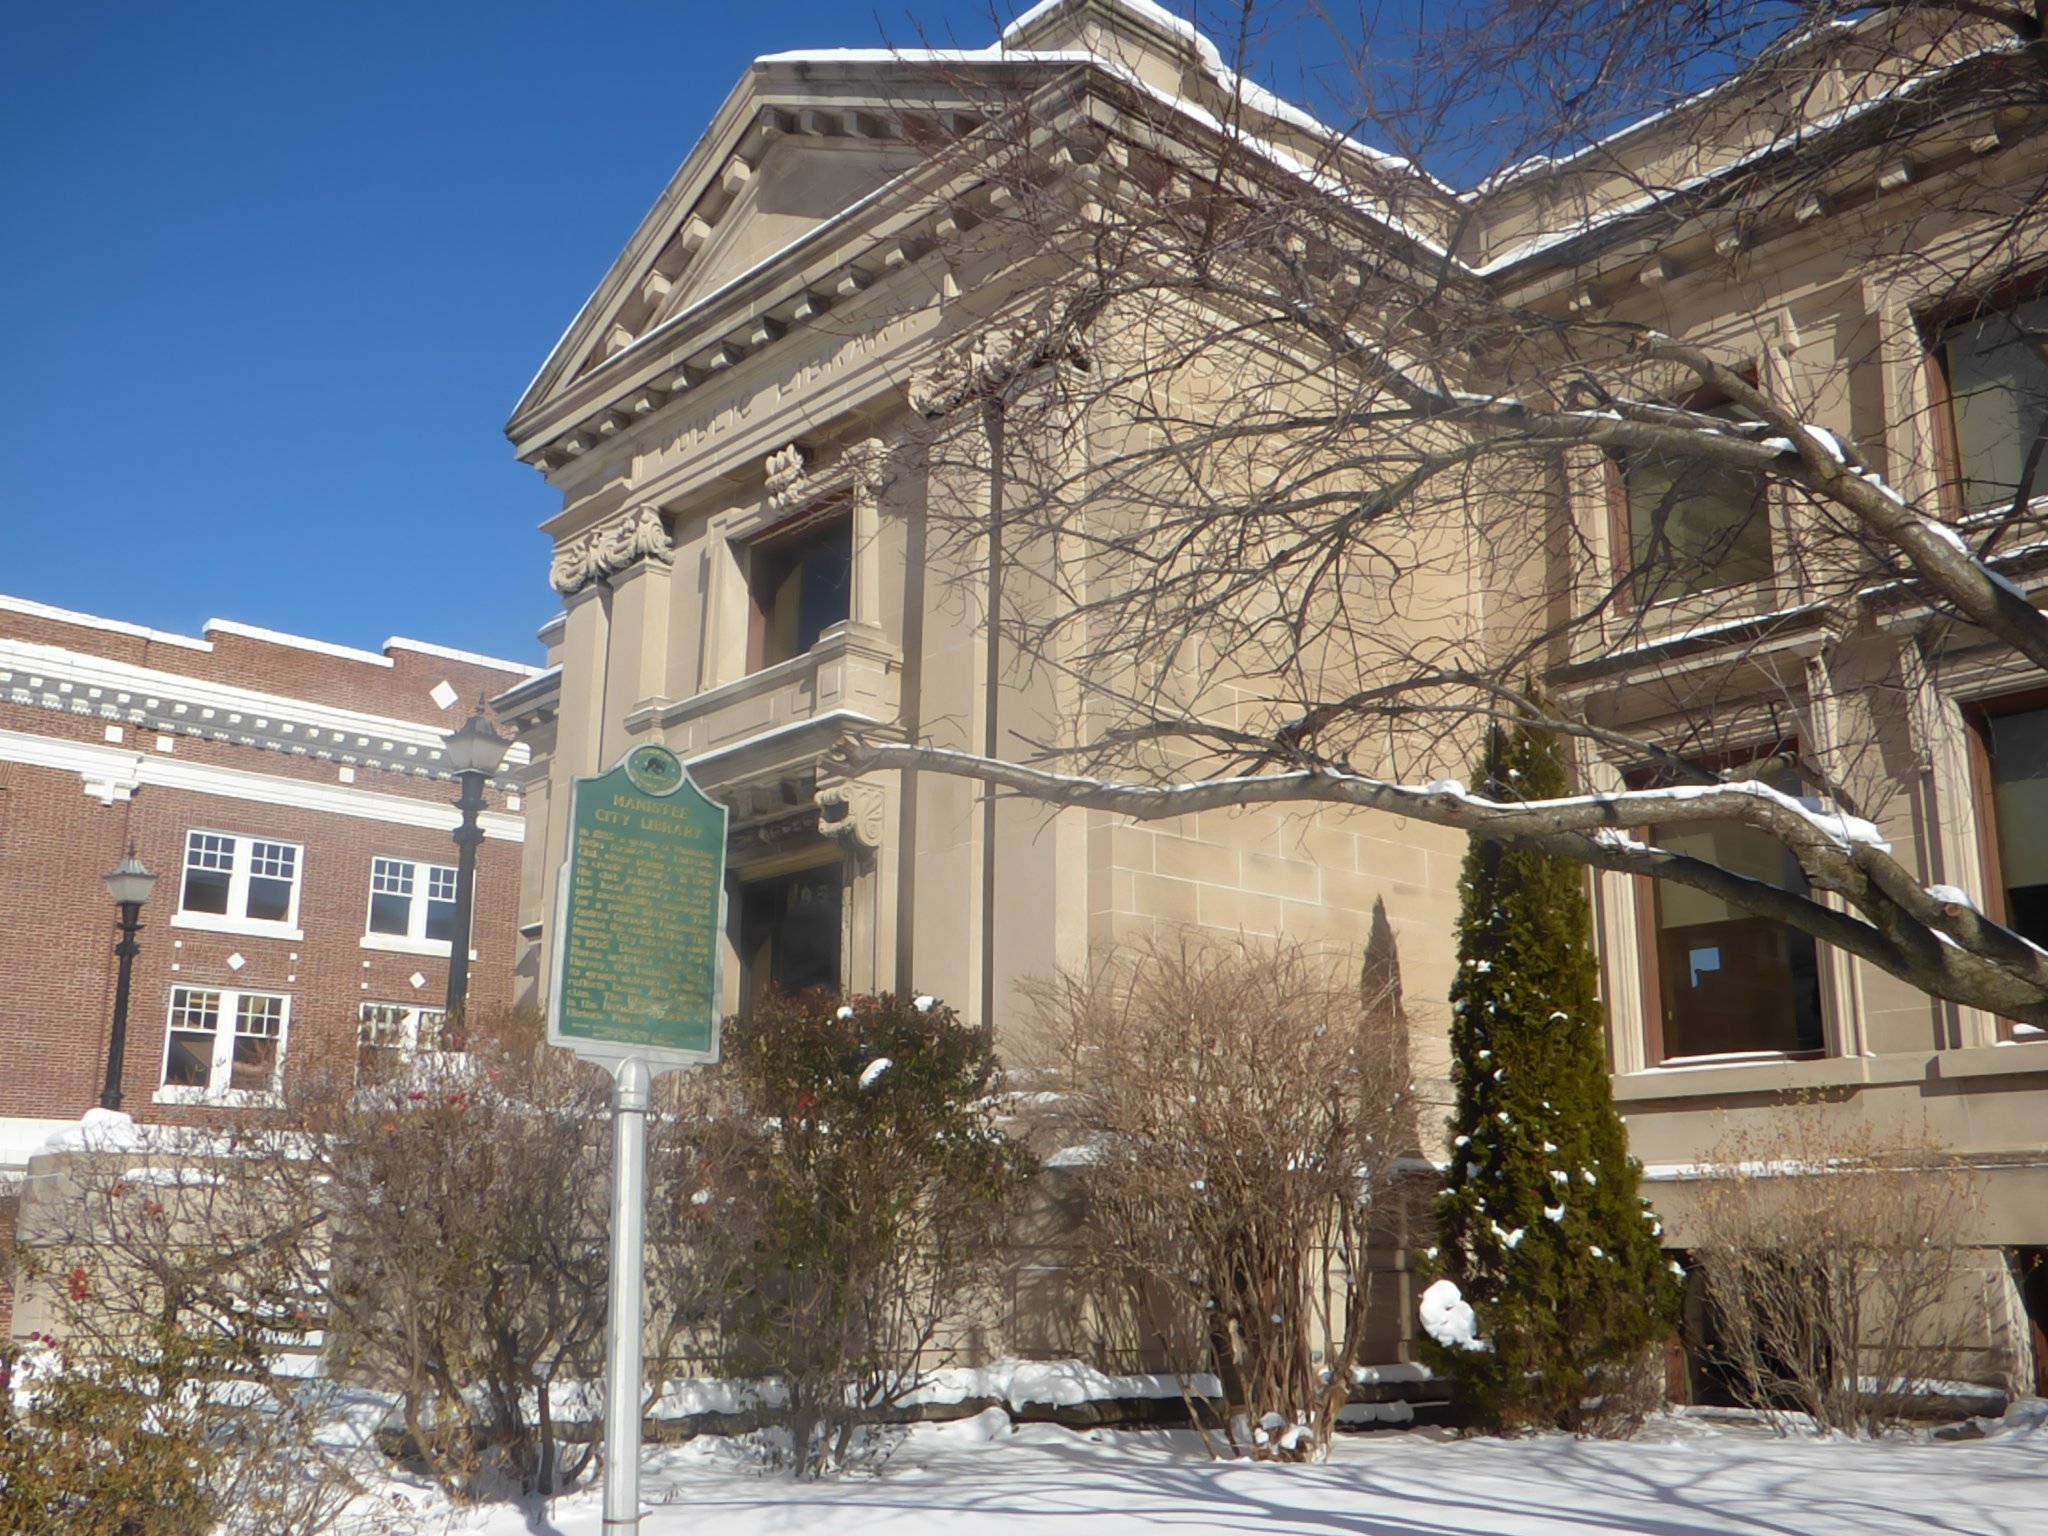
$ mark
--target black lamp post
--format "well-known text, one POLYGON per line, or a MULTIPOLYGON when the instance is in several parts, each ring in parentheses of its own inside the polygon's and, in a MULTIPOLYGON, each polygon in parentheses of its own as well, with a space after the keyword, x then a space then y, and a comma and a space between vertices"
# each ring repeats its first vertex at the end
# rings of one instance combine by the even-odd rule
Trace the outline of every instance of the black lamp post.
POLYGON ((445 1008, 451 1017, 460 1010, 466 997, 474 896, 476 849, 484 837, 477 818, 484 807, 483 789, 486 778, 500 766, 511 744, 492 727, 480 699, 471 717, 446 740, 443 759, 458 778, 462 789, 456 804, 462 819, 453 836, 459 850, 455 933, 452 941, 445 1008))
POLYGON ((110 894, 119 909, 121 937, 115 952, 120 959, 106 1072, 100 1103, 106 1110, 118 1111, 122 1103, 121 1091, 133 961, 140 948, 136 940, 140 909, 149 897, 157 877, 142 864, 131 845, 125 858, 103 878, 110 894))

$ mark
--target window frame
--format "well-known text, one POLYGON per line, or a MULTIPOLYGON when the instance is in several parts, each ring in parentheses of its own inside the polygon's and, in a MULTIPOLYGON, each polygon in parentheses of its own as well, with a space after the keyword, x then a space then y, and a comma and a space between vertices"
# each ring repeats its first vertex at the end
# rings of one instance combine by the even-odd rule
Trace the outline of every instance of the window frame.
POLYGON ((279 1100, 289 1042, 293 997, 291 993, 223 985, 181 982, 167 989, 164 1038, 154 1102, 244 1106, 275 1105, 279 1100), (237 1088, 233 1086, 233 1047, 237 1037, 241 1002, 246 998, 275 999, 280 1005, 276 1041, 275 1063, 268 1086, 261 1088, 237 1088), (199 1031, 177 1026, 180 995, 200 993, 213 994, 217 1000, 213 1029, 214 1043, 206 1086, 171 1083, 167 1081, 174 1035, 180 1033, 193 1034, 199 1031))
POLYGON ((734 1010, 743 1017, 750 1015, 762 985, 774 984, 772 956, 769 975, 757 982, 752 967, 753 956, 746 943, 748 934, 747 895, 749 888, 791 883, 813 876, 825 883, 828 872, 836 886, 837 919, 836 952, 836 980, 830 985, 844 989, 851 955, 846 926, 853 900, 844 852, 827 847, 806 846, 778 857, 755 861, 742 870, 729 872, 727 907, 728 941, 732 947, 737 993, 734 1010))
POLYGON ((843 490, 822 497, 742 540, 739 549, 744 589, 747 599, 746 675, 750 675, 808 656, 815 645, 767 660, 772 614, 766 600, 764 561, 813 542, 829 530, 843 530, 847 545, 846 616, 834 624, 850 622, 855 615, 855 506, 852 494, 843 490))
POLYGON ((431 883, 434 872, 446 872, 457 884, 456 904, 459 916, 459 867, 452 864, 438 864, 425 859, 379 854, 372 857, 366 893, 364 928, 358 947, 365 949, 449 958, 453 952, 453 940, 428 937, 426 931, 432 908, 431 883), (406 934, 389 934, 372 929, 377 895, 376 883, 379 864, 402 865, 409 870, 414 892, 408 896, 408 924, 406 934))
MULTIPOLYGON (((1629 461, 1644 454, 1612 449, 1603 455, 1611 577, 1626 610, 1639 614, 1655 609, 1667 609, 1686 602, 1775 582, 1778 576, 1780 539, 1774 512, 1771 475, 1756 471, 1757 488, 1751 505, 1751 517, 1761 519, 1765 544, 1763 574, 1750 580, 1705 585, 1694 589, 1646 598, 1638 589, 1646 575, 1634 545, 1634 518, 1629 496, 1628 473, 1629 461)), ((1708 412, 1732 403, 1726 397, 1711 391, 1696 391, 1677 402, 1683 409, 1708 412)), ((1744 370, 1754 384, 1754 369, 1744 370)))
POLYGON ((390 1051, 395 1062, 410 1063, 425 1055, 444 1055, 457 1050, 443 1036, 448 1015, 445 1008, 426 1004, 364 999, 358 1003, 355 1065, 357 1080, 362 1080, 365 1050, 390 1051), (396 1013, 400 1038, 389 1042, 365 1039, 364 1028, 375 1022, 367 1016, 373 1010, 390 1010, 396 1013), (432 1015, 433 1043, 426 1045, 420 1043, 421 1034, 428 1026, 426 1015, 432 1015))
POLYGON ((170 926, 202 931, 299 940, 305 936, 299 927, 306 863, 304 844, 278 836, 233 832, 213 827, 200 826, 187 828, 179 865, 178 909, 169 919, 170 926), (205 837, 226 839, 232 846, 226 913, 216 913, 186 908, 187 880, 193 868, 194 839, 205 837), (282 919, 248 917, 249 885, 254 876, 252 868, 257 845, 292 850, 289 903, 282 919))
MULTIPOLYGON (((2010 909, 2006 894, 2003 856, 2000 847, 1991 730, 1995 718, 2048 709, 2048 686, 1965 702, 1962 707, 1966 728, 1968 768, 1982 883, 1984 915, 2003 926, 2010 927, 2010 909)), ((2017 1021, 2000 1015, 1995 1019, 1998 1043, 2048 1044, 2048 1034, 2038 1038, 2017 1036, 2017 1021)))
MULTIPOLYGON (((1825 1060, 1838 1053, 1834 995, 1828 979, 1827 945, 1815 938, 1817 999, 1822 1042, 1815 1050, 1762 1050, 1674 1056, 1667 1052, 1663 1000, 1663 967, 1659 952, 1659 910, 1655 875, 1631 875, 1646 1069, 1729 1066, 1768 1062, 1825 1060)), ((1715 772, 1787 759, 1797 771, 1798 749, 1797 739, 1783 738, 1772 744, 1708 755, 1699 766, 1715 772)), ((1658 788, 1660 776, 1646 769, 1625 776, 1629 789, 1658 788)), ((1654 844, 1655 829, 1638 825, 1630 835, 1654 844)))
MULTIPOLYGON (((1927 382, 1937 470, 1936 502, 1946 521, 1954 525, 2001 514, 2011 503, 1972 508, 1964 501, 1962 451, 1955 415, 1955 391, 1944 338, 1948 331, 1967 323, 2048 298, 2048 271, 2033 271, 1995 285, 1982 293, 1953 299, 1921 311, 1916 317, 1927 382)), ((2048 453, 2044 453, 2030 507, 2048 502, 2048 453)))

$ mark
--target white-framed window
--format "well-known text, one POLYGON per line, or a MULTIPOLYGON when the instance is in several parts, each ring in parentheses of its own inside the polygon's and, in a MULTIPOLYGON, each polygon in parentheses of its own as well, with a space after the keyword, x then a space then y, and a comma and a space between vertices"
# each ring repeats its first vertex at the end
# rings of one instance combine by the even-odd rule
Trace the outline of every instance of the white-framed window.
POLYGON ((457 869, 453 866, 380 856, 373 858, 365 941, 371 947, 415 947, 448 954, 457 930, 457 869))
POLYGON ((435 1052, 447 1048, 443 1032, 445 1010, 408 1004, 365 1001, 359 1007, 357 1075, 371 1078, 392 1070, 423 1052, 435 1052))
POLYGON ((290 1010, 290 996, 227 988, 178 986, 171 993, 160 1099, 229 1101, 274 1094, 279 1083, 290 1010))
POLYGON ((172 922, 180 926, 295 937, 303 861, 302 846, 278 840, 196 828, 188 832, 180 884, 179 909, 172 922))

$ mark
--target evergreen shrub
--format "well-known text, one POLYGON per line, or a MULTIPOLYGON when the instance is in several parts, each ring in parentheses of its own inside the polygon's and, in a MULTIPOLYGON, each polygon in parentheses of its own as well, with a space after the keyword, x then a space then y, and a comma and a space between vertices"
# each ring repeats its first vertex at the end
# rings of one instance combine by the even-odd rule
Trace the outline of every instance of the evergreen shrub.
MULTIPOLYGON (((1678 1291, 1658 1241, 1661 1230, 1638 1194, 1639 1166, 1630 1157, 1611 1091, 1583 867, 1570 859, 1473 838, 1463 870, 1457 970, 1451 993, 1454 1111, 1446 1190, 1438 1203, 1438 1274, 1456 1285, 1477 1316, 1475 1344, 1430 1342, 1429 1359, 1456 1381, 1469 1422, 1487 1429, 1543 1426, 1598 1429, 1637 1387, 1675 1323, 1678 1291)), ((1551 734, 1522 725, 1491 731, 1473 793, 1504 801, 1549 799, 1571 792, 1551 734)))

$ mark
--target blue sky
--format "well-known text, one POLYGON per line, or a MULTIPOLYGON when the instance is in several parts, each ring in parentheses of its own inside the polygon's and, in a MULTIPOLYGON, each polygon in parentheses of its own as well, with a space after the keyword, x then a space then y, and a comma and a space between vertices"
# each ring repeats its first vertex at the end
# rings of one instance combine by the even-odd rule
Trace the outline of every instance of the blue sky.
MULTIPOLYGON (((212 615, 371 648, 393 634, 535 660, 534 629, 555 610, 538 525, 559 503, 537 474, 514 461, 500 429, 523 388, 755 54, 809 47, 988 43, 1024 0, 895 0, 881 7, 828 0, 669 0, 601 9, 535 0, 82 0, 12 8, 0 57, 0 162, 7 174, 0 257, 0 592, 192 634, 212 615)), ((1327 29, 1314 0, 1265 0, 1251 73, 1344 122, 1353 83, 1334 62, 1327 29)), ((1369 10, 1383 25, 1459 16, 1474 0, 1381 0, 1369 10)), ((1233 0, 1202 0, 1201 16, 1229 52, 1233 0)))
MULTIPOLYGON (((753 55, 784 48, 915 42, 908 10, 811 0, 740 4, 690 0, 603 9, 520 0, 192 0, 83 0, 12 8, 0 57, 0 162, 8 173, 0 255, 0 592, 192 634, 213 615, 374 649, 391 633, 537 661, 533 630, 555 610, 538 523, 559 504, 539 476, 514 460, 500 430, 519 393, 753 55)), ((927 34, 979 47, 994 36, 987 0, 913 0, 927 34)))

